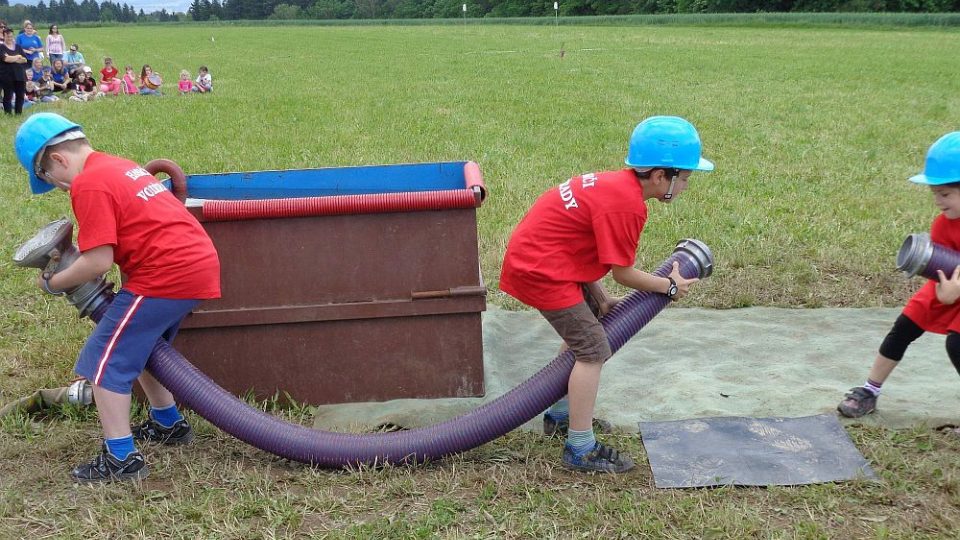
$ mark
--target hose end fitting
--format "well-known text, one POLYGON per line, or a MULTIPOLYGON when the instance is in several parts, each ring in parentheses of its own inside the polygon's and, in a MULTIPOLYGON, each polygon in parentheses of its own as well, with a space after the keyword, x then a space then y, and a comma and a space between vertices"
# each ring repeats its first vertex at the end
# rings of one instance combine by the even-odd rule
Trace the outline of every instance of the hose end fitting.
POLYGON ((922 274, 925 270, 933 255, 934 247, 929 234, 925 233, 916 233, 908 236, 904 241, 897 255, 897 269, 902 272, 908 277, 913 277, 922 274))
POLYGON ((695 239, 684 239, 677 243, 673 253, 682 253, 687 256, 696 266, 698 270, 697 278, 702 279, 712 275, 714 258, 710 249, 705 243, 695 239))

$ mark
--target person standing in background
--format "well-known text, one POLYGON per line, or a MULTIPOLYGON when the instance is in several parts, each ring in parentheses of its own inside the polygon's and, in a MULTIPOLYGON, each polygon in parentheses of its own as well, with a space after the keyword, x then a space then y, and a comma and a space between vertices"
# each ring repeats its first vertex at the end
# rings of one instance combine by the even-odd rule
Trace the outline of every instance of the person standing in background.
POLYGON ((23 24, 23 33, 19 34, 16 39, 16 43, 20 45, 24 52, 29 65, 32 65, 34 60, 38 58, 42 60, 43 43, 41 39, 37 34, 31 21, 25 20, 23 24))
POLYGON ((24 105, 26 80, 25 69, 27 62, 25 54, 20 46, 16 44, 13 30, 8 27, 3 27, 3 42, 0 46, 0 84, 3 90, 3 109, 6 114, 21 114, 24 105))
POLYGON ((46 50, 51 66, 57 59, 62 60, 66 48, 64 38, 59 32, 57 24, 54 24, 49 27, 49 32, 46 41, 46 50))

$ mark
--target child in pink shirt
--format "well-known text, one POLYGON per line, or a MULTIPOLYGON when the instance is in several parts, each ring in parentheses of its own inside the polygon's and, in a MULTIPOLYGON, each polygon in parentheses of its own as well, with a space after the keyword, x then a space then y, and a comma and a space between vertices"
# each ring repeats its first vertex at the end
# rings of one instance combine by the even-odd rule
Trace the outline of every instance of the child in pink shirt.
POLYGON ((188 94, 192 91, 193 85, 189 71, 183 69, 180 74, 180 78, 178 84, 178 88, 181 95, 188 94))
POLYGON ((132 66, 127 65, 125 68, 125 73, 121 81, 121 88, 124 94, 133 95, 138 94, 138 90, 135 82, 136 76, 132 66))

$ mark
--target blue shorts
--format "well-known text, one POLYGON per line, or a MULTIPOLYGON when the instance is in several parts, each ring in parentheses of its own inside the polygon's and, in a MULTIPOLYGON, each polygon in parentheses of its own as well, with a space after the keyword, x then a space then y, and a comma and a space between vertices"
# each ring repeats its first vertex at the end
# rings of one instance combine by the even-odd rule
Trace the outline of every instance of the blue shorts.
POLYGON ((133 383, 142 372, 157 342, 161 338, 172 341, 183 318, 201 302, 193 299, 179 300, 143 297, 121 288, 81 351, 75 367, 75 372, 92 383, 117 393, 130 394, 133 383))

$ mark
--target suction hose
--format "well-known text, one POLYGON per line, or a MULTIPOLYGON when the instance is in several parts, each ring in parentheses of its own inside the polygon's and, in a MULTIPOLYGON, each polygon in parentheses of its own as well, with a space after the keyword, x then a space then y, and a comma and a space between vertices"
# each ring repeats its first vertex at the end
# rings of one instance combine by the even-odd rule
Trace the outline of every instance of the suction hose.
MULTIPOLYGON (((392 463, 417 463, 440 458, 479 446, 509 432, 536 416, 565 394, 574 359, 569 351, 561 354, 534 376, 497 399, 459 417, 428 427, 399 432, 372 434, 350 434, 321 431, 285 422, 248 405, 220 387, 163 340, 159 340, 147 364, 147 369, 183 403, 224 431, 253 446, 287 459, 329 468, 392 463)), ((636 291, 620 302, 602 321, 613 351, 617 351, 671 301, 663 294, 636 291)), ((697 240, 684 240, 678 244, 673 253, 653 274, 666 277, 676 260, 682 276, 703 278, 711 275, 713 260, 709 248, 697 240)), ((59 225, 60 236, 52 242, 50 233, 42 233, 21 248, 16 262, 22 266, 42 267, 56 245, 68 237, 59 225)), ((103 291, 89 316, 95 321, 100 321, 114 295, 111 288, 103 291)))
POLYGON ((937 270, 941 270, 949 277, 957 266, 960 266, 960 253, 944 246, 934 243, 928 233, 916 233, 908 236, 904 241, 897 255, 897 268, 909 277, 920 275, 929 279, 938 280, 937 270))
MULTIPOLYGON (((221 388, 187 361, 165 341, 159 341, 147 365, 153 376, 189 407, 224 431, 256 447, 284 458, 325 467, 344 467, 362 464, 417 463, 461 452, 481 445, 505 434, 538 415, 566 393, 568 379, 574 363, 572 353, 566 351, 531 378, 497 399, 461 416, 429 427, 397 432, 374 434, 347 434, 321 431, 287 423, 249 406, 221 388)), ((613 351, 618 350, 671 301, 663 294, 635 292, 622 301, 602 320, 613 351)), ((694 240, 685 240, 679 244, 673 254, 653 273, 666 276, 676 260, 683 277, 707 277, 712 272, 712 255, 706 245, 694 240)))

